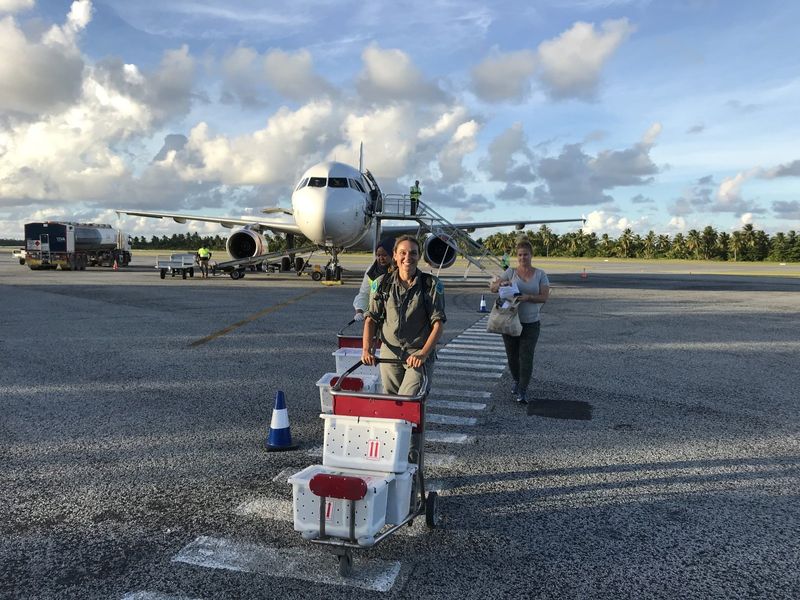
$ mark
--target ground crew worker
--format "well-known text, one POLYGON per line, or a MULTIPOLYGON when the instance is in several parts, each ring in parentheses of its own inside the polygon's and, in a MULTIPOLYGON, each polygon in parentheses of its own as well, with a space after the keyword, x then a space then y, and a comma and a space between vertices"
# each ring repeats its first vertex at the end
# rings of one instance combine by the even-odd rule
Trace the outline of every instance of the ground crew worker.
POLYGON ((414 185, 410 189, 410 194, 411 215, 416 215, 418 211, 419 202, 422 194, 421 189, 419 186, 419 180, 416 180, 414 185))
POLYGON ((202 278, 208 278, 208 268, 209 260, 212 254, 210 250, 203 245, 197 252, 197 256, 200 267, 202 278))
POLYGON ((372 284, 381 276, 386 274, 392 262, 392 253, 394 245, 394 238, 386 238, 380 242, 375 251, 375 261, 364 275, 359 291, 353 302, 353 306, 355 310, 354 321, 364 321, 364 313, 369 307, 369 303, 372 284))

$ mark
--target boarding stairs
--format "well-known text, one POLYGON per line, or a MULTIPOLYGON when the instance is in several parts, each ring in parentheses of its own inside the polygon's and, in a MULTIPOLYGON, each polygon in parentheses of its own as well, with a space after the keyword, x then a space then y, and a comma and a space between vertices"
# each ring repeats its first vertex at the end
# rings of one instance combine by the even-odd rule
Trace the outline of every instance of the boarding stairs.
POLYGON ((419 200, 416 214, 411 214, 411 199, 409 194, 382 194, 376 208, 374 215, 381 220, 415 220, 419 225, 419 233, 431 233, 438 236, 450 246, 469 263, 467 269, 471 266, 475 266, 483 272, 492 275, 502 273, 505 269, 498 258, 475 240, 464 230, 453 225, 431 207, 419 200))

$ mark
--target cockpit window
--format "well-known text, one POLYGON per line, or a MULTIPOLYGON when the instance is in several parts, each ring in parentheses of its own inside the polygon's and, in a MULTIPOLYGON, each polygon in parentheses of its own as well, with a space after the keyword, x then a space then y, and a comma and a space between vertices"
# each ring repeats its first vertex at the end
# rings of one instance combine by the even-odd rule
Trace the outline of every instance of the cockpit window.
POLYGON ((344 188, 348 187, 347 178, 336 177, 332 177, 328 179, 328 186, 332 188, 344 188))
POLYGON ((296 191, 304 187, 308 184, 308 178, 303 178, 298 184, 295 190, 296 191))
POLYGON ((308 183, 309 187, 314 187, 321 188, 326 186, 326 178, 322 177, 310 177, 308 183))
POLYGON ((361 183, 356 180, 352 179, 349 179, 350 187, 351 187, 358 190, 363 193, 365 193, 365 191, 361 184, 361 183))

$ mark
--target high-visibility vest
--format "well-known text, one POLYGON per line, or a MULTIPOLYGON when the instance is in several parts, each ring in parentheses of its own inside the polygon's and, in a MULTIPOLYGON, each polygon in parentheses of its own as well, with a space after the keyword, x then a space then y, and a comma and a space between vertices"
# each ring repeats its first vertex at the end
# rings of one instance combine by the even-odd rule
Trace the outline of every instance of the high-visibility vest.
POLYGON ((198 255, 202 258, 209 258, 211 254, 211 253, 207 248, 203 247, 198 250, 198 255))
POLYGON ((414 185, 410 187, 410 195, 411 199, 414 199, 419 200, 420 197, 422 193, 420 187, 416 185, 414 185))

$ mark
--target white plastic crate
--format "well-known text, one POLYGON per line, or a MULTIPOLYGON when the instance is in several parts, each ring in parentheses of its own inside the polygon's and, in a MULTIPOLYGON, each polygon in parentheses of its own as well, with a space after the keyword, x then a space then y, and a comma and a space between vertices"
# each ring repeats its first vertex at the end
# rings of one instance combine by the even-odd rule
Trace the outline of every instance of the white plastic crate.
POLYGON ((321 418, 325 419, 323 454, 323 465, 330 467, 397 473, 404 473, 408 468, 408 456, 410 445, 412 424, 406 420, 322 414, 321 418))
POLYGON ((416 465, 410 464, 407 470, 403 473, 395 474, 395 477, 389 485, 386 514, 386 524, 399 524, 407 517, 410 511, 412 486, 417 467, 416 465))
MULTIPOLYGON (((359 348, 339 348, 331 354, 335 357, 336 367, 336 372, 339 374, 343 373, 348 369, 361 360, 362 350, 359 348)), ((351 374, 357 376, 364 374, 374 375, 380 377, 380 370, 378 365, 372 366, 362 365, 351 374)))
MULTIPOLYGON (((355 502, 355 537, 364 545, 371 545, 372 539, 385 525, 389 484, 395 476, 390 473, 378 473, 368 474, 354 470, 332 468, 319 465, 312 465, 290 477, 288 481, 293 487, 293 507, 294 529, 309 538, 319 537, 320 505, 320 498, 310 491, 310 480, 319 473, 353 476, 361 477, 367 484, 367 495, 361 500, 355 502)), ((325 509, 326 513, 325 529, 327 535, 344 538, 350 538, 350 501, 327 497, 325 509)))
MULTIPOLYGON (((321 410, 322 413, 333 413, 333 398, 330 392, 332 379, 339 376, 337 373, 327 373, 315 384, 318 386, 320 394, 321 410)), ((360 375, 350 374, 347 379, 352 377, 360 379, 363 384, 362 392, 369 393, 380 393, 382 389, 381 381, 379 376, 367 374, 358 374, 360 375)))

